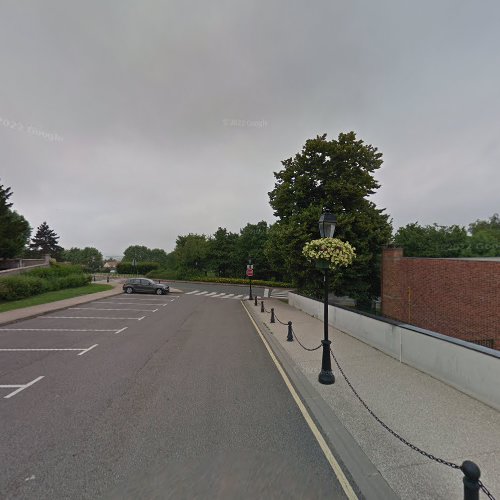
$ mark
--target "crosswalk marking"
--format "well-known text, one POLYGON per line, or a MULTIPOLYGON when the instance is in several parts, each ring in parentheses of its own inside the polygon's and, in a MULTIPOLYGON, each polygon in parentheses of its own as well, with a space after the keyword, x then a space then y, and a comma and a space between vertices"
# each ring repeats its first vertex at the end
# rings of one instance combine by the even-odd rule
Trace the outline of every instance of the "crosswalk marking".
POLYGON ((222 297, 224 299, 231 298, 235 295, 233 294, 226 294, 226 296, 222 297))
POLYGON ((193 290, 195 291, 187 292, 186 295, 192 294, 194 294, 200 291, 198 290, 193 290))
POLYGON ((236 295, 233 293, 217 292, 213 292, 194 290, 196 291, 187 292, 186 295, 193 295, 205 297, 217 298, 226 299, 247 300, 249 297, 249 295, 240 294, 236 295))
POLYGON ((218 293, 216 292, 210 292, 212 293, 207 293, 206 297, 207 295, 207 297, 216 295, 218 293))
POLYGON ((199 295, 204 295, 208 293, 208 291, 203 291, 198 293, 195 295, 201 296, 199 295))
POLYGON ((264 298, 268 298, 269 296, 269 288, 265 288, 264 293, 264 298))

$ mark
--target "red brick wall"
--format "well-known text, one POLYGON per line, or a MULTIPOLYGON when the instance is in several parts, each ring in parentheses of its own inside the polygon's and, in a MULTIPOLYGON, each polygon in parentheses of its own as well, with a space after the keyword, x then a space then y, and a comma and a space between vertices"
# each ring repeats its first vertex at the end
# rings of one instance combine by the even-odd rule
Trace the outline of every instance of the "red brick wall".
POLYGON ((403 256, 403 248, 389 248, 383 250, 382 263, 382 311, 384 315, 397 320, 447 335, 469 341, 486 341, 493 338, 493 348, 500 349, 500 261, 486 261, 451 259, 407 258, 403 256))

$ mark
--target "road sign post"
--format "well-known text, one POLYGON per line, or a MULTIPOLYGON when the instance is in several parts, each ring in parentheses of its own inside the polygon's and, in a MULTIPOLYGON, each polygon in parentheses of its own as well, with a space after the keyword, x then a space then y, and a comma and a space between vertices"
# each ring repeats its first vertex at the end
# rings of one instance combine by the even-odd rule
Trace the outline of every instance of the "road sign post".
POLYGON ((253 269, 253 265, 248 263, 246 273, 247 277, 249 277, 249 300, 253 300, 252 293, 252 283, 253 269))

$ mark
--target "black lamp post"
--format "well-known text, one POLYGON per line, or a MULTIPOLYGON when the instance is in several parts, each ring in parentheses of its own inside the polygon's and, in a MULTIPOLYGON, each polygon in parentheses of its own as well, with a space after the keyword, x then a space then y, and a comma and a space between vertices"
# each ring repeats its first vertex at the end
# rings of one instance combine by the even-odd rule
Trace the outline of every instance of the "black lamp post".
MULTIPOLYGON (((324 338, 321 343, 323 347, 322 362, 322 367, 318 379, 321 384, 330 385, 335 382, 335 378, 331 366, 330 348, 331 342, 328 338, 328 266, 323 267, 324 275, 324 338)), ((336 218, 329 210, 325 209, 319 220, 319 227, 321 238, 332 238, 335 232, 336 218)))

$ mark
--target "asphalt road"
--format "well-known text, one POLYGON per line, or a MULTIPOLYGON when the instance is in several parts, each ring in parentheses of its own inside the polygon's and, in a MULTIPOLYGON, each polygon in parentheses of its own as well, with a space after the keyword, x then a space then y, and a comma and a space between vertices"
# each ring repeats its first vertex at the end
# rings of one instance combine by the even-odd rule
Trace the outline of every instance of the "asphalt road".
POLYGON ((31 499, 86 498, 218 498, 344 498, 341 487, 239 301, 192 295, 168 296, 120 295, 0 328, 0 497, 31 499))

